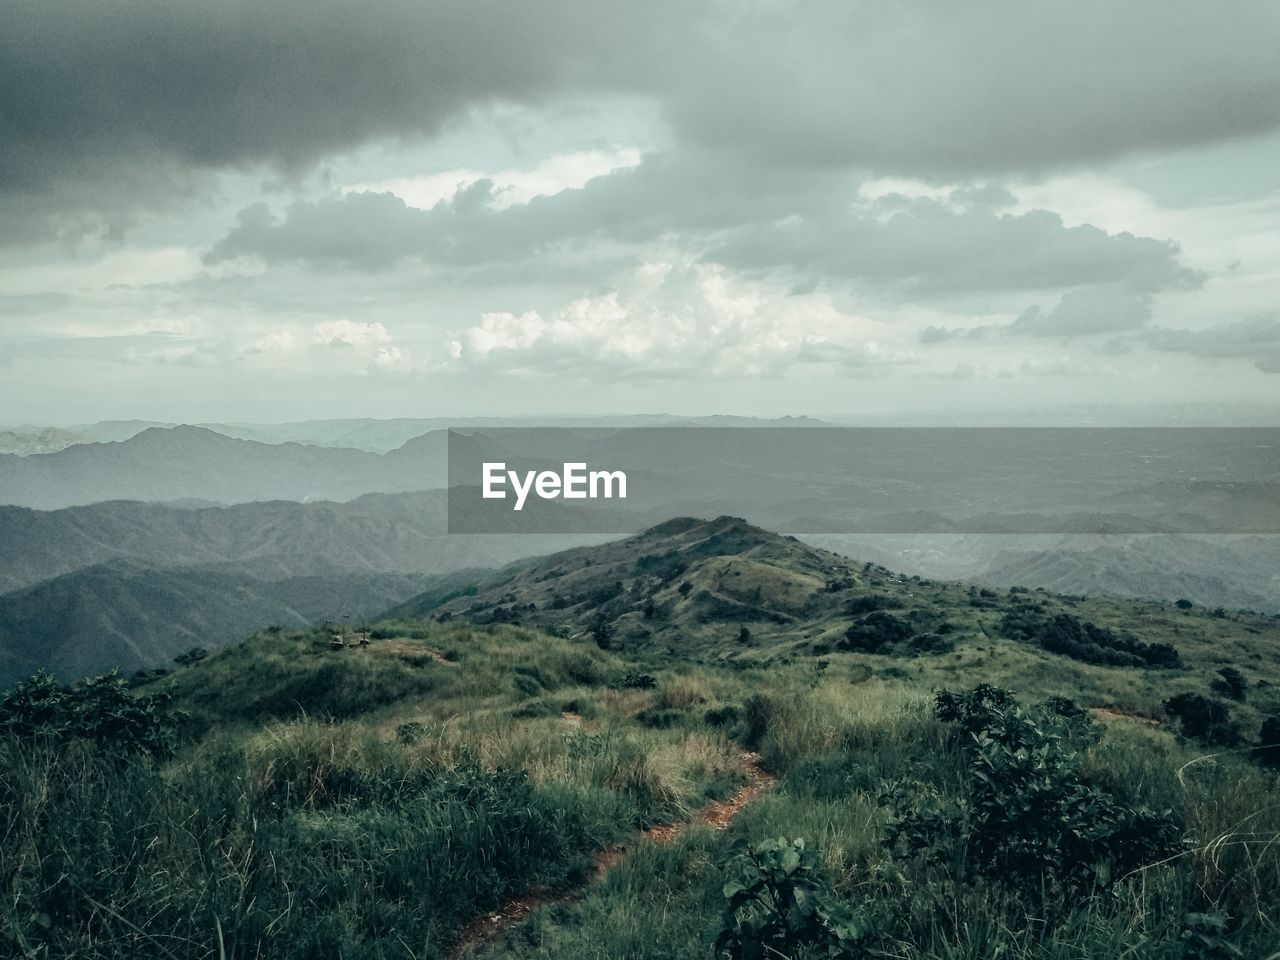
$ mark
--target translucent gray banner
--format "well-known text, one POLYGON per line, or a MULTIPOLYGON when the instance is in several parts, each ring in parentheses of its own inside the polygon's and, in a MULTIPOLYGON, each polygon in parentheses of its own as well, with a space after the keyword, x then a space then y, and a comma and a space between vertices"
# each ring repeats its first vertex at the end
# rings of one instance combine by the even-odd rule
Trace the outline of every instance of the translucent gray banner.
POLYGON ((736 428, 662 427, 625 429, 505 428, 448 432, 448 524, 452 533, 629 533, 676 516, 738 515, 767 528, 797 533, 1280 533, 1280 428, 736 428))

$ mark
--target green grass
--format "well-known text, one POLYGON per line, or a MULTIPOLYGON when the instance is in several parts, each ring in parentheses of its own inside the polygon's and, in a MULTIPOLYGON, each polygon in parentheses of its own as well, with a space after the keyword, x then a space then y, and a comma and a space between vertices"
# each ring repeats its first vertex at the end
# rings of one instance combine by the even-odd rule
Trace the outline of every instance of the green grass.
MULTIPOLYGON (((1190 842, 1183 856, 1144 868, 1112 890, 1046 904, 1033 891, 897 856, 885 844, 884 787, 902 780, 926 782, 944 798, 962 797, 966 770, 957 733, 933 715, 931 691, 994 681, 1030 702, 1055 694, 1140 717, 1161 718, 1161 701, 1181 690, 1207 691, 1215 664, 1237 663, 1250 679, 1248 701, 1236 711, 1248 730, 1276 705, 1279 654, 1239 621, 1162 607, 1188 665, 1182 670, 1117 669, 1081 664, 993 634, 999 611, 965 607, 950 616, 969 638, 952 654, 900 657, 755 646, 746 655, 697 661, 599 650, 589 638, 570 640, 519 627, 390 621, 368 647, 334 650, 321 632, 263 634, 142 688, 167 693, 187 712, 184 743, 172 759, 124 758, 80 742, 64 749, 0 738, 0 941, 13 956, 37 958, 427 958, 444 956, 467 921, 535 887, 566 888, 588 879, 593 851, 627 843, 630 855, 573 901, 550 905, 475 956, 555 959, 712 957, 727 860, 736 841, 799 836, 820 853, 822 877, 876 930, 875 949, 885 957, 1045 960, 1116 957, 1195 960, 1181 934, 1192 913, 1227 917, 1229 942, 1250 959, 1280 954, 1280 788, 1244 751, 1215 751, 1180 742, 1167 726, 1126 718, 1095 724, 1096 735, 1077 744, 1081 775, 1125 803, 1169 810, 1190 842), (756 749, 779 781, 722 832, 696 826, 666 846, 638 838, 642 827, 685 820, 710 797, 724 797, 743 781, 742 746, 756 749), (633 673, 653 673, 653 689, 626 688, 620 680, 633 673)), ((1079 615, 1121 630, 1135 626, 1122 605, 1084 600, 1071 608, 1079 615)))

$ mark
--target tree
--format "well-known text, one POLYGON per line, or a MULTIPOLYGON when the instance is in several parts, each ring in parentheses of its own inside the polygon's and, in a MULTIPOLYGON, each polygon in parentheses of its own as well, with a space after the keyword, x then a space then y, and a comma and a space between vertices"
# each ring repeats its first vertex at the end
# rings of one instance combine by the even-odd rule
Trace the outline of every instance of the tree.
POLYGON ((1230 707, 1222 701, 1209 698, 1200 694, 1185 692, 1164 701, 1163 707, 1170 717, 1179 721, 1184 736, 1209 744, 1230 746, 1236 744, 1240 738, 1238 727, 1231 719, 1230 707))

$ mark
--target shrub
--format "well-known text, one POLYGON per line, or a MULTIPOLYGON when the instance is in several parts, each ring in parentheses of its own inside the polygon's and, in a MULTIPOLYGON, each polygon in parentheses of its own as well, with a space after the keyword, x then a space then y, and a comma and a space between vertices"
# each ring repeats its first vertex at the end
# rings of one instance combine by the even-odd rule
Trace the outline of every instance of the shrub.
POLYGON ((197 646, 175 657, 173 662, 180 666, 189 666, 202 660, 206 659, 209 655, 209 651, 202 647, 197 646))
POLYGON ((654 689, 657 685, 657 681, 652 675, 640 673, 632 673, 624 676, 613 685, 616 689, 654 689))
POLYGON ((1066 613, 1045 617, 1031 607, 1022 607, 1006 615, 1001 624, 1001 632, 1012 639, 1035 643, 1045 650, 1087 663, 1109 666, 1155 667, 1172 668, 1181 666, 1181 659, 1176 649, 1167 643, 1145 643, 1133 638, 1119 636, 1112 631, 1066 613))
POLYGON ((396 730, 397 742, 406 745, 413 745, 424 739, 428 733, 429 729, 428 725, 420 721, 407 721, 397 725, 396 730))
POLYGON ((515 673, 512 679, 514 688, 518 694, 524 697, 531 697, 536 696, 541 693, 543 687, 536 678, 522 673, 515 673))
POLYGON ((742 711, 738 706, 731 704, 710 709, 705 712, 703 719, 709 725, 715 727, 727 727, 738 723, 742 718, 742 711))
POLYGON ((1164 701, 1163 706, 1169 716, 1178 721, 1184 737, 1213 745, 1232 746, 1240 741, 1239 727, 1232 721, 1230 708, 1226 703, 1194 693, 1184 692, 1164 701))
POLYGON ((1175 606, 1179 609, 1185 610, 1192 609, 1194 605, 1192 601, 1186 598, 1180 598, 1175 601, 1175 606))
POLYGON ((1246 699, 1247 682, 1242 673, 1234 667, 1225 667, 1218 671, 1219 676, 1211 682, 1211 687, 1216 693, 1238 702, 1242 702, 1246 699))
POLYGON ((1034 711, 1025 711, 1007 691, 984 684, 967 693, 942 692, 935 700, 938 718, 960 725, 965 766, 962 794, 945 801, 936 791, 899 784, 882 798, 892 811, 887 836, 890 846, 904 856, 955 864, 987 878, 1047 894, 1063 890, 1079 895, 1110 886, 1141 864, 1157 861, 1182 849, 1181 834, 1170 813, 1133 808, 1085 779, 1069 743, 1081 721, 1060 703, 1034 711))
POLYGON ((601 618, 596 621, 590 628, 590 633, 594 641, 599 648, 606 651, 612 649, 612 639, 614 632, 614 625, 601 618))
POLYGON ((953 651, 955 646, 955 641, 939 633, 922 633, 915 636, 909 641, 908 648, 912 653, 921 654, 943 654, 953 651))
POLYGON ((812 950, 828 957, 852 957, 861 955, 869 936, 869 926, 859 920, 850 906, 833 895, 816 871, 817 859, 802 838, 791 840, 777 837, 745 848, 730 862, 722 892, 727 902, 715 947, 717 957, 748 960, 795 956, 799 950, 812 950))
POLYGON ((1264 719, 1260 729, 1259 742, 1255 752, 1260 762, 1272 767, 1280 768, 1280 713, 1264 719))
POLYGON ((864 652, 878 652, 888 645, 907 639, 912 633, 910 626, 893 615, 884 611, 875 611, 862 617, 849 627, 840 645, 841 649, 864 652))
POLYGON ((172 710, 170 697, 165 694, 135 696, 130 693, 128 683, 115 673, 84 680, 70 687, 62 686, 46 673, 40 672, 10 689, 0 701, 0 732, 26 742, 42 740, 57 744, 76 739, 88 740, 112 751, 167 756, 172 752, 181 715, 172 710))
POLYGON ((900 605, 884 594, 869 593, 854 598, 849 602, 848 613, 852 616, 857 616, 878 611, 886 610, 900 605))
POLYGON ((1231 960, 1245 955, 1227 939, 1228 918, 1220 913, 1209 914, 1192 912, 1186 915, 1182 936, 1184 948, 1183 956, 1188 960, 1231 960))
POLYGON ((683 711, 673 708, 650 707, 640 712, 636 718, 639 723, 646 727, 653 729, 667 729, 678 725, 682 722, 684 715, 683 711))
POLYGON ((778 703, 770 696, 763 694, 751 694, 743 704, 744 729, 743 738, 744 744, 753 748, 758 747, 762 741, 778 711, 778 703))

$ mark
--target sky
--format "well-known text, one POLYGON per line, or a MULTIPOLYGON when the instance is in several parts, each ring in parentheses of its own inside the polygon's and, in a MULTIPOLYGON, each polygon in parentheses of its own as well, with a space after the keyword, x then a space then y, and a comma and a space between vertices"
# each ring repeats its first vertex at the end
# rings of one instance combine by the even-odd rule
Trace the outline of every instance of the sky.
POLYGON ((1280 6, 1270 2, 897 2, 441 0, 8 0, 0 14, 0 423, 68 424, 106 419, 273 421, 336 417, 650 413, 849 416, 935 410, 981 415, 1079 404, 1278 404, 1280 382, 1280 6))

